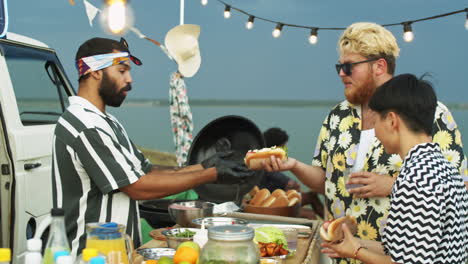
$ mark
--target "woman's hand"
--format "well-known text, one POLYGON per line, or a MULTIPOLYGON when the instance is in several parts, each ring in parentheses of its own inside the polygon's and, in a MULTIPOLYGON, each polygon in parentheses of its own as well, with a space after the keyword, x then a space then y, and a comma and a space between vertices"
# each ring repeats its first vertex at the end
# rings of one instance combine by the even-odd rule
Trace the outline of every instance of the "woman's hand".
POLYGON ((383 197, 389 196, 391 192, 393 184, 396 181, 393 177, 370 172, 355 172, 350 175, 350 178, 346 184, 362 184, 365 186, 355 188, 348 190, 348 192, 358 198, 362 198, 383 197))
POLYGON ((353 258, 355 252, 361 245, 359 239, 353 236, 346 224, 343 224, 344 238, 340 243, 331 243, 325 242, 321 244, 322 248, 321 252, 328 255, 331 258, 335 258, 339 257, 346 258, 353 258))

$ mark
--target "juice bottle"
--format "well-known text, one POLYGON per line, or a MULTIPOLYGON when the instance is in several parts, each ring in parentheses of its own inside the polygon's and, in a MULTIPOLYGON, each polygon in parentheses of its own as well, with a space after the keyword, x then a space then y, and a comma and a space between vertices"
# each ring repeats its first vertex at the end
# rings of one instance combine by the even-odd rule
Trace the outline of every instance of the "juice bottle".
POLYGON ((128 260, 126 246, 125 238, 121 237, 120 238, 110 239, 88 238, 86 242, 86 248, 94 248, 98 249, 99 253, 103 254, 106 258, 106 264, 128 264, 128 260))
POLYGON ((54 264, 54 256, 57 251, 67 251, 69 254, 70 250, 67 238, 66 233, 64 217, 64 210, 60 208, 52 208, 51 213, 52 219, 49 232, 49 235, 46 246, 44 256, 42 263, 45 264, 54 264))

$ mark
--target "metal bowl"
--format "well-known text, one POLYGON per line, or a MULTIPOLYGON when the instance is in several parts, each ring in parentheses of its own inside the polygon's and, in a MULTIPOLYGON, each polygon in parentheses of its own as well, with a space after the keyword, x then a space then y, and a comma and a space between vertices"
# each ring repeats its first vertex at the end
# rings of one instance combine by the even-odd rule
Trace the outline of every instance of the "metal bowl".
POLYGON ((171 258, 173 257, 175 253, 175 249, 171 248, 142 248, 136 250, 139 255, 143 256, 143 257, 145 261, 148 260, 159 260, 161 257, 166 256, 171 258))
POLYGON ((199 201, 189 201, 183 202, 172 203, 168 208, 169 213, 171 217, 176 223, 182 227, 196 227, 192 224, 192 220, 198 218, 212 216, 213 214, 213 210, 214 204, 209 202, 199 201))
POLYGON ((162 231, 162 234, 166 237, 168 246, 170 248, 177 248, 178 245, 184 242, 189 241, 193 241, 193 236, 189 237, 177 237, 177 234, 181 233, 187 230, 189 230, 196 233, 196 232, 201 229, 191 228, 172 228, 174 229, 170 229, 162 231))
POLYGON ((230 225, 236 224, 237 225, 247 225, 248 221, 244 220, 244 219, 228 217, 207 217, 203 218, 199 218, 195 219, 192 221, 194 226, 200 228, 202 224, 202 221, 204 221, 205 228, 212 227, 210 226, 230 225))

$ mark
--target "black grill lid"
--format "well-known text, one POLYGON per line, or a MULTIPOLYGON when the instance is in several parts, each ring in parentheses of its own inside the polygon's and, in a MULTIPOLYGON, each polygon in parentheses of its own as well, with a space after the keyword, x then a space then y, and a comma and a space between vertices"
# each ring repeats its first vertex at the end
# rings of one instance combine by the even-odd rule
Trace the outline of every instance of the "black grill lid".
MULTIPOLYGON (((187 165, 198 164, 206 158, 217 152, 222 151, 233 150, 232 159, 243 163, 244 158, 248 150, 263 148, 265 144, 262 133, 252 121, 242 116, 229 115, 220 117, 210 122, 203 128, 199 132, 194 139, 188 154, 187 165)), ((246 182, 239 184, 204 184, 194 188, 198 194, 200 199, 217 203, 229 201, 233 201, 240 205, 242 197, 252 189, 255 185, 259 184, 264 171, 256 171, 255 176, 247 178, 246 182)))

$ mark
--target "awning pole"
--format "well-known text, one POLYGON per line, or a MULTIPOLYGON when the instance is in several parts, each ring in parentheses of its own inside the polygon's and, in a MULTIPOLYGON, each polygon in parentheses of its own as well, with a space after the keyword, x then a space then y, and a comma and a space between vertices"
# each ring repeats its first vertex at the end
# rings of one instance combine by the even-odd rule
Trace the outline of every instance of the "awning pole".
POLYGON ((183 25, 184 23, 184 0, 180 0, 180 25, 183 25))

